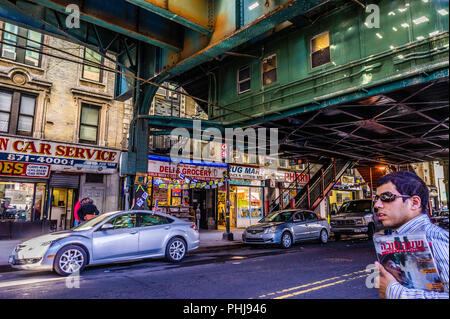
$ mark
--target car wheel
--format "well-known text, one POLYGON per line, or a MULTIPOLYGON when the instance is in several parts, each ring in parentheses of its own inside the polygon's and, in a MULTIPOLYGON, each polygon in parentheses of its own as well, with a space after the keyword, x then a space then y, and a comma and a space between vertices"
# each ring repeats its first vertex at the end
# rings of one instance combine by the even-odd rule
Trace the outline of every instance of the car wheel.
POLYGON ((171 262, 179 262, 185 257, 187 248, 184 240, 180 238, 175 237, 175 238, 170 239, 166 247, 166 258, 171 262))
POLYGON ((74 273, 83 271, 87 263, 87 254, 85 250, 79 246, 74 245, 66 246, 59 250, 55 257, 54 264, 54 268, 55 272, 62 276, 68 276, 74 274, 74 273))
POLYGON ((375 231, 375 226, 373 224, 369 224, 368 234, 367 232, 367 234, 369 239, 372 239, 374 235, 375 231))
POLYGON ((335 233, 334 232, 334 237, 335 241, 339 241, 341 238, 341 234, 335 233))
POLYGON ((324 229, 322 229, 320 233, 320 242, 324 244, 326 244, 328 241, 328 232, 324 229))
POLYGON ((287 249, 291 247, 292 245, 292 237, 289 232, 285 232, 282 234, 281 241, 281 247, 285 249, 287 249))

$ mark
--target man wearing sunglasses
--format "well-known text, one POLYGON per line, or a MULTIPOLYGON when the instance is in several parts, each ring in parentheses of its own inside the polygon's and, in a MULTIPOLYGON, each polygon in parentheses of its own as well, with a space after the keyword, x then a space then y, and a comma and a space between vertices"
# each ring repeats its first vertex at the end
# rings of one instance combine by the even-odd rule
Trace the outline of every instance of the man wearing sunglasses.
POLYGON ((409 289, 403 286, 380 264, 375 262, 381 274, 378 276, 379 290, 380 297, 388 299, 448 299, 449 277, 449 232, 431 223, 427 215, 427 211, 429 196, 428 189, 425 183, 417 175, 410 172, 400 171, 385 176, 380 179, 377 186, 376 196, 374 198, 374 207, 378 210, 377 214, 384 226, 393 230, 393 234, 409 234, 417 232, 423 232, 428 240, 432 245, 433 252, 441 279, 444 284, 446 291, 442 293, 415 289, 409 289))

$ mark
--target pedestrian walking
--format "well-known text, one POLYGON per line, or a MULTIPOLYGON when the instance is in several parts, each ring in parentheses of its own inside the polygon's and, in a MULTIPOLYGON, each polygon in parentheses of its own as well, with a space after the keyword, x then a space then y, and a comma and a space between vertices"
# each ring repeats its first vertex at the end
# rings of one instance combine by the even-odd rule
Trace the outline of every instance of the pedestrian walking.
POLYGON ((378 209, 378 215, 380 220, 384 226, 392 229, 394 235, 400 235, 416 233, 424 233, 426 237, 427 241, 431 243, 432 250, 441 280, 444 284, 446 292, 438 292, 423 290, 406 288, 390 273, 378 262, 375 263, 379 269, 378 284, 380 297, 388 299, 448 299, 449 277, 449 232, 431 223, 427 214, 429 197, 428 189, 423 180, 413 173, 404 171, 400 171, 382 177, 378 182, 376 194, 374 201, 374 207, 378 209))
POLYGON ((87 202, 82 205, 78 211, 78 216, 80 220, 80 222, 83 222, 88 220, 100 214, 97 208, 94 204, 92 199, 88 198, 87 197, 87 202))

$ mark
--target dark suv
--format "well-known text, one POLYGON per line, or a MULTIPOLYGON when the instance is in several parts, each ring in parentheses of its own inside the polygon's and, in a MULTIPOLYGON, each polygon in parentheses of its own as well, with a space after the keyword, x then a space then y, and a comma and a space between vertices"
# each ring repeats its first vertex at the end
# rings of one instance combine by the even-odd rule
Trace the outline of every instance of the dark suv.
POLYGON ((332 212, 330 220, 331 230, 334 235, 335 240, 339 240, 342 234, 350 235, 359 234, 367 234, 370 239, 373 237, 374 233, 383 229, 383 224, 379 221, 378 216, 373 206, 374 202, 370 199, 366 199, 362 200, 357 200, 345 202, 337 212, 332 212))

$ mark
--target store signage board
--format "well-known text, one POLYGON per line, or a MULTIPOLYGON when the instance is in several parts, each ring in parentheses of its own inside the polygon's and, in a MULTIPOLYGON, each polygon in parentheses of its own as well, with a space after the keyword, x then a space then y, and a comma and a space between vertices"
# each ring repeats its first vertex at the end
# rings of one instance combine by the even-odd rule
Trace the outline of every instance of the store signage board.
POLYGON ((6 161, 0 160, 0 176, 15 177, 40 178, 48 178, 50 174, 50 164, 35 164, 18 162, 6 161))
POLYGON ((192 165, 179 163, 163 162, 159 161, 149 160, 148 163, 148 175, 153 177, 168 178, 173 178, 178 179, 181 173, 185 177, 193 179, 197 179, 201 181, 208 181, 216 179, 221 179, 226 171, 226 167, 216 167, 206 166, 192 165))
POLYGON ((50 164, 52 171, 89 172, 113 173, 117 171, 120 154, 120 151, 87 146, 38 140, 10 137, 0 135, 0 160, 41 164, 50 164))
POLYGON ((230 179, 236 179, 257 180, 262 181, 268 179, 273 180, 278 182, 282 182, 291 183, 295 181, 296 177, 299 185, 305 185, 309 180, 309 176, 306 174, 302 174, 300 177, 298 172, 292 171, 279 170, 273 168, 261 167, 255 167, 234 165, 230 165, 230 179))

